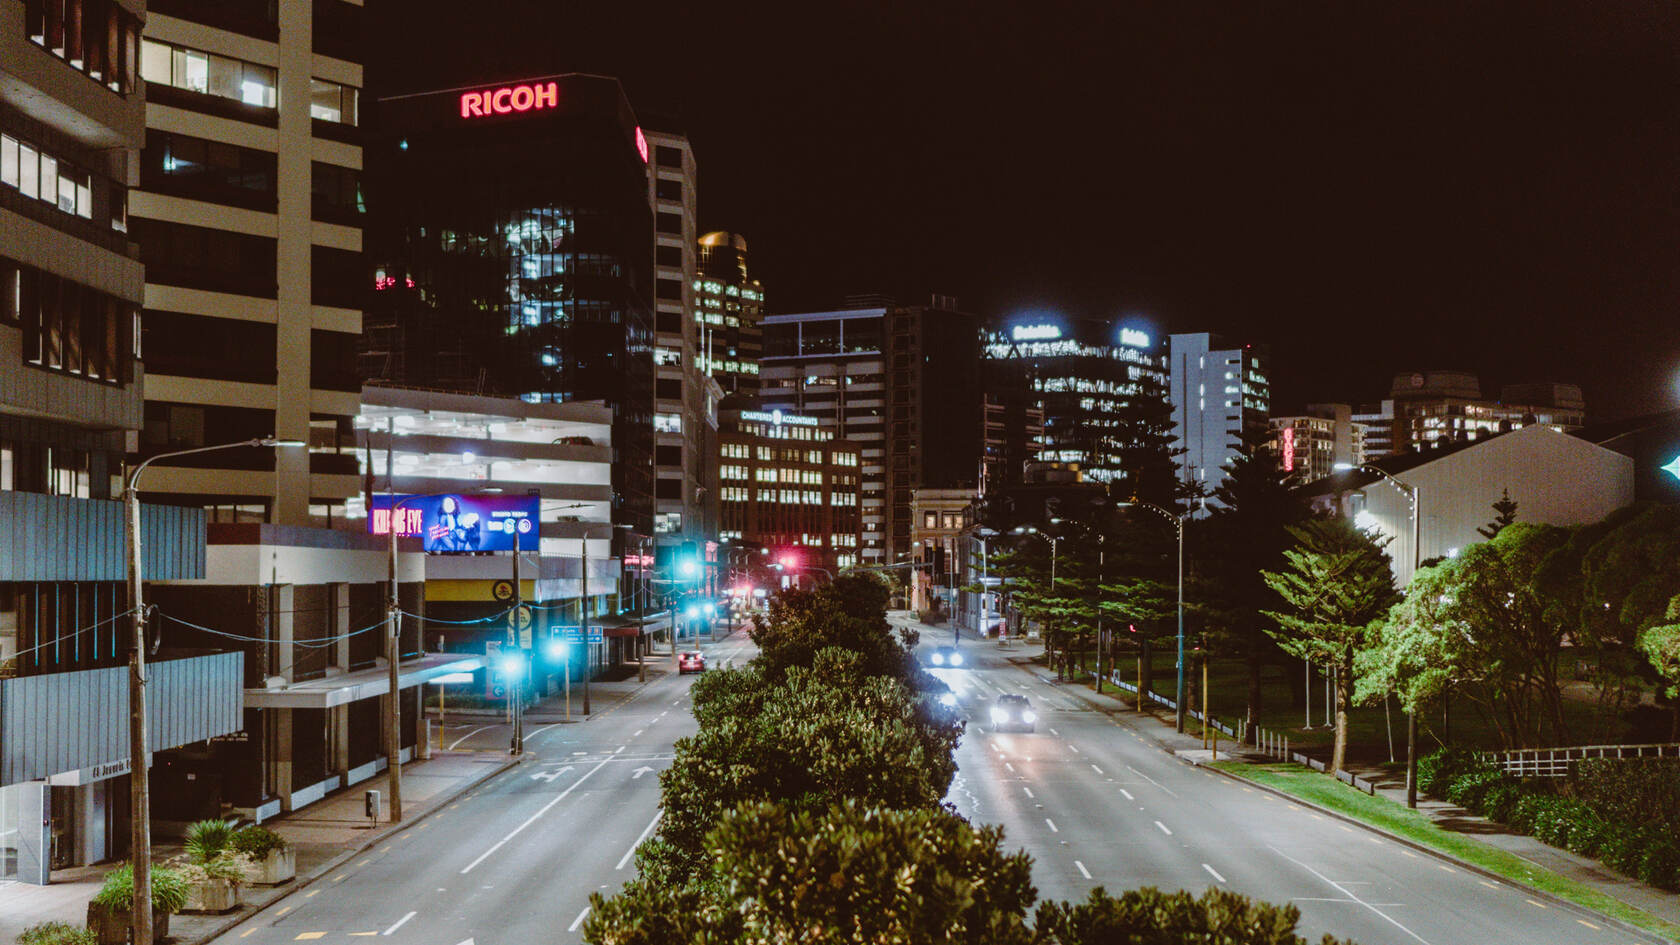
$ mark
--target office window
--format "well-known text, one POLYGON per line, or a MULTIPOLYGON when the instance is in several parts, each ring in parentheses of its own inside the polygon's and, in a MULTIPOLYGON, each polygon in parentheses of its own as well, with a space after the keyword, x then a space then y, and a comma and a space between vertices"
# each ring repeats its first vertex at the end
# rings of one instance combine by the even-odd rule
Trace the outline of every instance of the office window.
POLYGON ((365 212, 365 202, 361 187, 360 171, 351 168, 320 162, 312 162, 312 197, 315 216, 333 217, 352 221, 365 212))
POLYGON ((682 248, 678 246, 661 245, 656 247, 656 263, 660 266, 676 268, 682 267, 684 263, 684 253, 682 248))
POLYGON ((661 233, 679 235, 683 234, 683 219, 681 214, 660 212, 656 214, 656 230, 661 233))
POLYGON ((277 159, 275 153, 151 129, 142 156, 142 184, 150 190, 255 209, 273 209, 276 191, 277 159))
POLYGON ((311 89, 310 113, 312 118, 352 126, 358 125, 359 89, 316 78, 311 78, 311 89))
POLYGON ((275 70, 270 67, 144 38, 142 42, 141 62, 142 78, 151 83, 232 100, 248 105, 266 108, 277 108, 277 83, 275 70))
POLYGON ((656 182, 656 195, 659 200, 682 201, 682 180, 660 178, 656 182))
POLYGON ((662 278, 657 280, 656 287, 656 294, 658 299, 680 301, 682 297, 682 284, 680 280, 662 278))
POLYGON ((661 145, 655 147, 655 158, 657 165, 665 167, 682 167, 682 153, 680 149, 661 145))
POLYGON ((89 78, 120 94, 133 91, 133 58, 139 31, 139 21, 119 4, 110 0, 28 0, 24 5, 24 33, 30 41, 46 49, 89 78))
POLYGON ((682 432, 682 423, 680 414, 656 413, 654 417, 654 427, 656 432, 677 433, 682 432))

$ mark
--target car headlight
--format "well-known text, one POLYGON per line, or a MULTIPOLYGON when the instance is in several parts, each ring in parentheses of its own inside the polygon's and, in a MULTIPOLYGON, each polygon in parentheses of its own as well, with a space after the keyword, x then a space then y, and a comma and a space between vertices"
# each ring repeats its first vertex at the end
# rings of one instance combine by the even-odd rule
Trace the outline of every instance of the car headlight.
POLYGON ((938 697, 940 704, 947 707, 955 707, 957 704, 957 700, 954 694, 947 692, 938 697))
POLYGON ((959 654, 953 653, 950 658, 950 662, 952 666, 959 666, 963 664, 963 657, 959 654))
POLYGON ((931 662, 935 665, 944 665, 944 655, 939 652, 934 652, 931 657, 931 662))
POLYGON ((991 718, 994 723, 1002 723, 1008 720, 1008 712, 1004 709, 995 707, 990 710, 991 718))
POLYGON ((1022 712, 1022 720, 1026 723, 1033 723, 1036 719, 1036 714, 1030 710, 1022 712))

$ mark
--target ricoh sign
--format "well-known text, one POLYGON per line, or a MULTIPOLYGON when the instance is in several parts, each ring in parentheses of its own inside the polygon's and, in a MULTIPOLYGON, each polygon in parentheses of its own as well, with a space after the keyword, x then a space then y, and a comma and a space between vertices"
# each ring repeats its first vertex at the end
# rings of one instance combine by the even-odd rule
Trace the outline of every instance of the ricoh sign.
POLYGON ((459 101, 460 117, 465 118, 487 117, 493 115, 518 113, 555 108, 558 104, 558 83, 553 81, 523 84, 461 93, 459 101))

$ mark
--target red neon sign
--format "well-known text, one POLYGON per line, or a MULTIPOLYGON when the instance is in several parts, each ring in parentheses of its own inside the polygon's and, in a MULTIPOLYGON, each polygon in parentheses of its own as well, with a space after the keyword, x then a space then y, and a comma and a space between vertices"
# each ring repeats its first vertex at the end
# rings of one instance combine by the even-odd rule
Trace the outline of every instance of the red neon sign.
POLYGON ((634 139, 636 149, 643 163, 646 164, 649 162, 649 146, 642 129, 638 125, 635 129, 634 139))
POLYGON ((538 84, 528 84, 462 93, 459 104, 461 118, 481 117, 557 107, 558 102, 558 87, 556 81, 538 84))
POLYGON ((1287 472, 1295 470, 1295 432, 1293 427, 1282 427, 1281 432, 1281 465, 1283 470, 1287 472))

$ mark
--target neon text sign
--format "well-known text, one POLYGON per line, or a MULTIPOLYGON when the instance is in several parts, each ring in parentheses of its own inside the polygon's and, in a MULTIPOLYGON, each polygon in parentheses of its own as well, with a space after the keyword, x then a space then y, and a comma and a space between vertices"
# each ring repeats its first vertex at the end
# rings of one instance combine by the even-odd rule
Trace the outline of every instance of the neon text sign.
POLYGON ((1142 348, 1149 348, 1151 343, 1150 336, 1146 333, 1138 330, 1127 328, 1121 328, 1119 335, 1120 344, 1142 348))
POLYGON ((536 84, 526 84, 462 93, 459 101, 461 118, 480 117, 551 108, 558 106, 558 87, 556 81, 536 84))
POLYGON ((1062 334, 1061 330, 1057 325, 1042 324, 1038 325, 1024 325, 1012 327, 1011 338, 1016 341, 1037 340, 1051 340, 1061 338, 1062 334))

